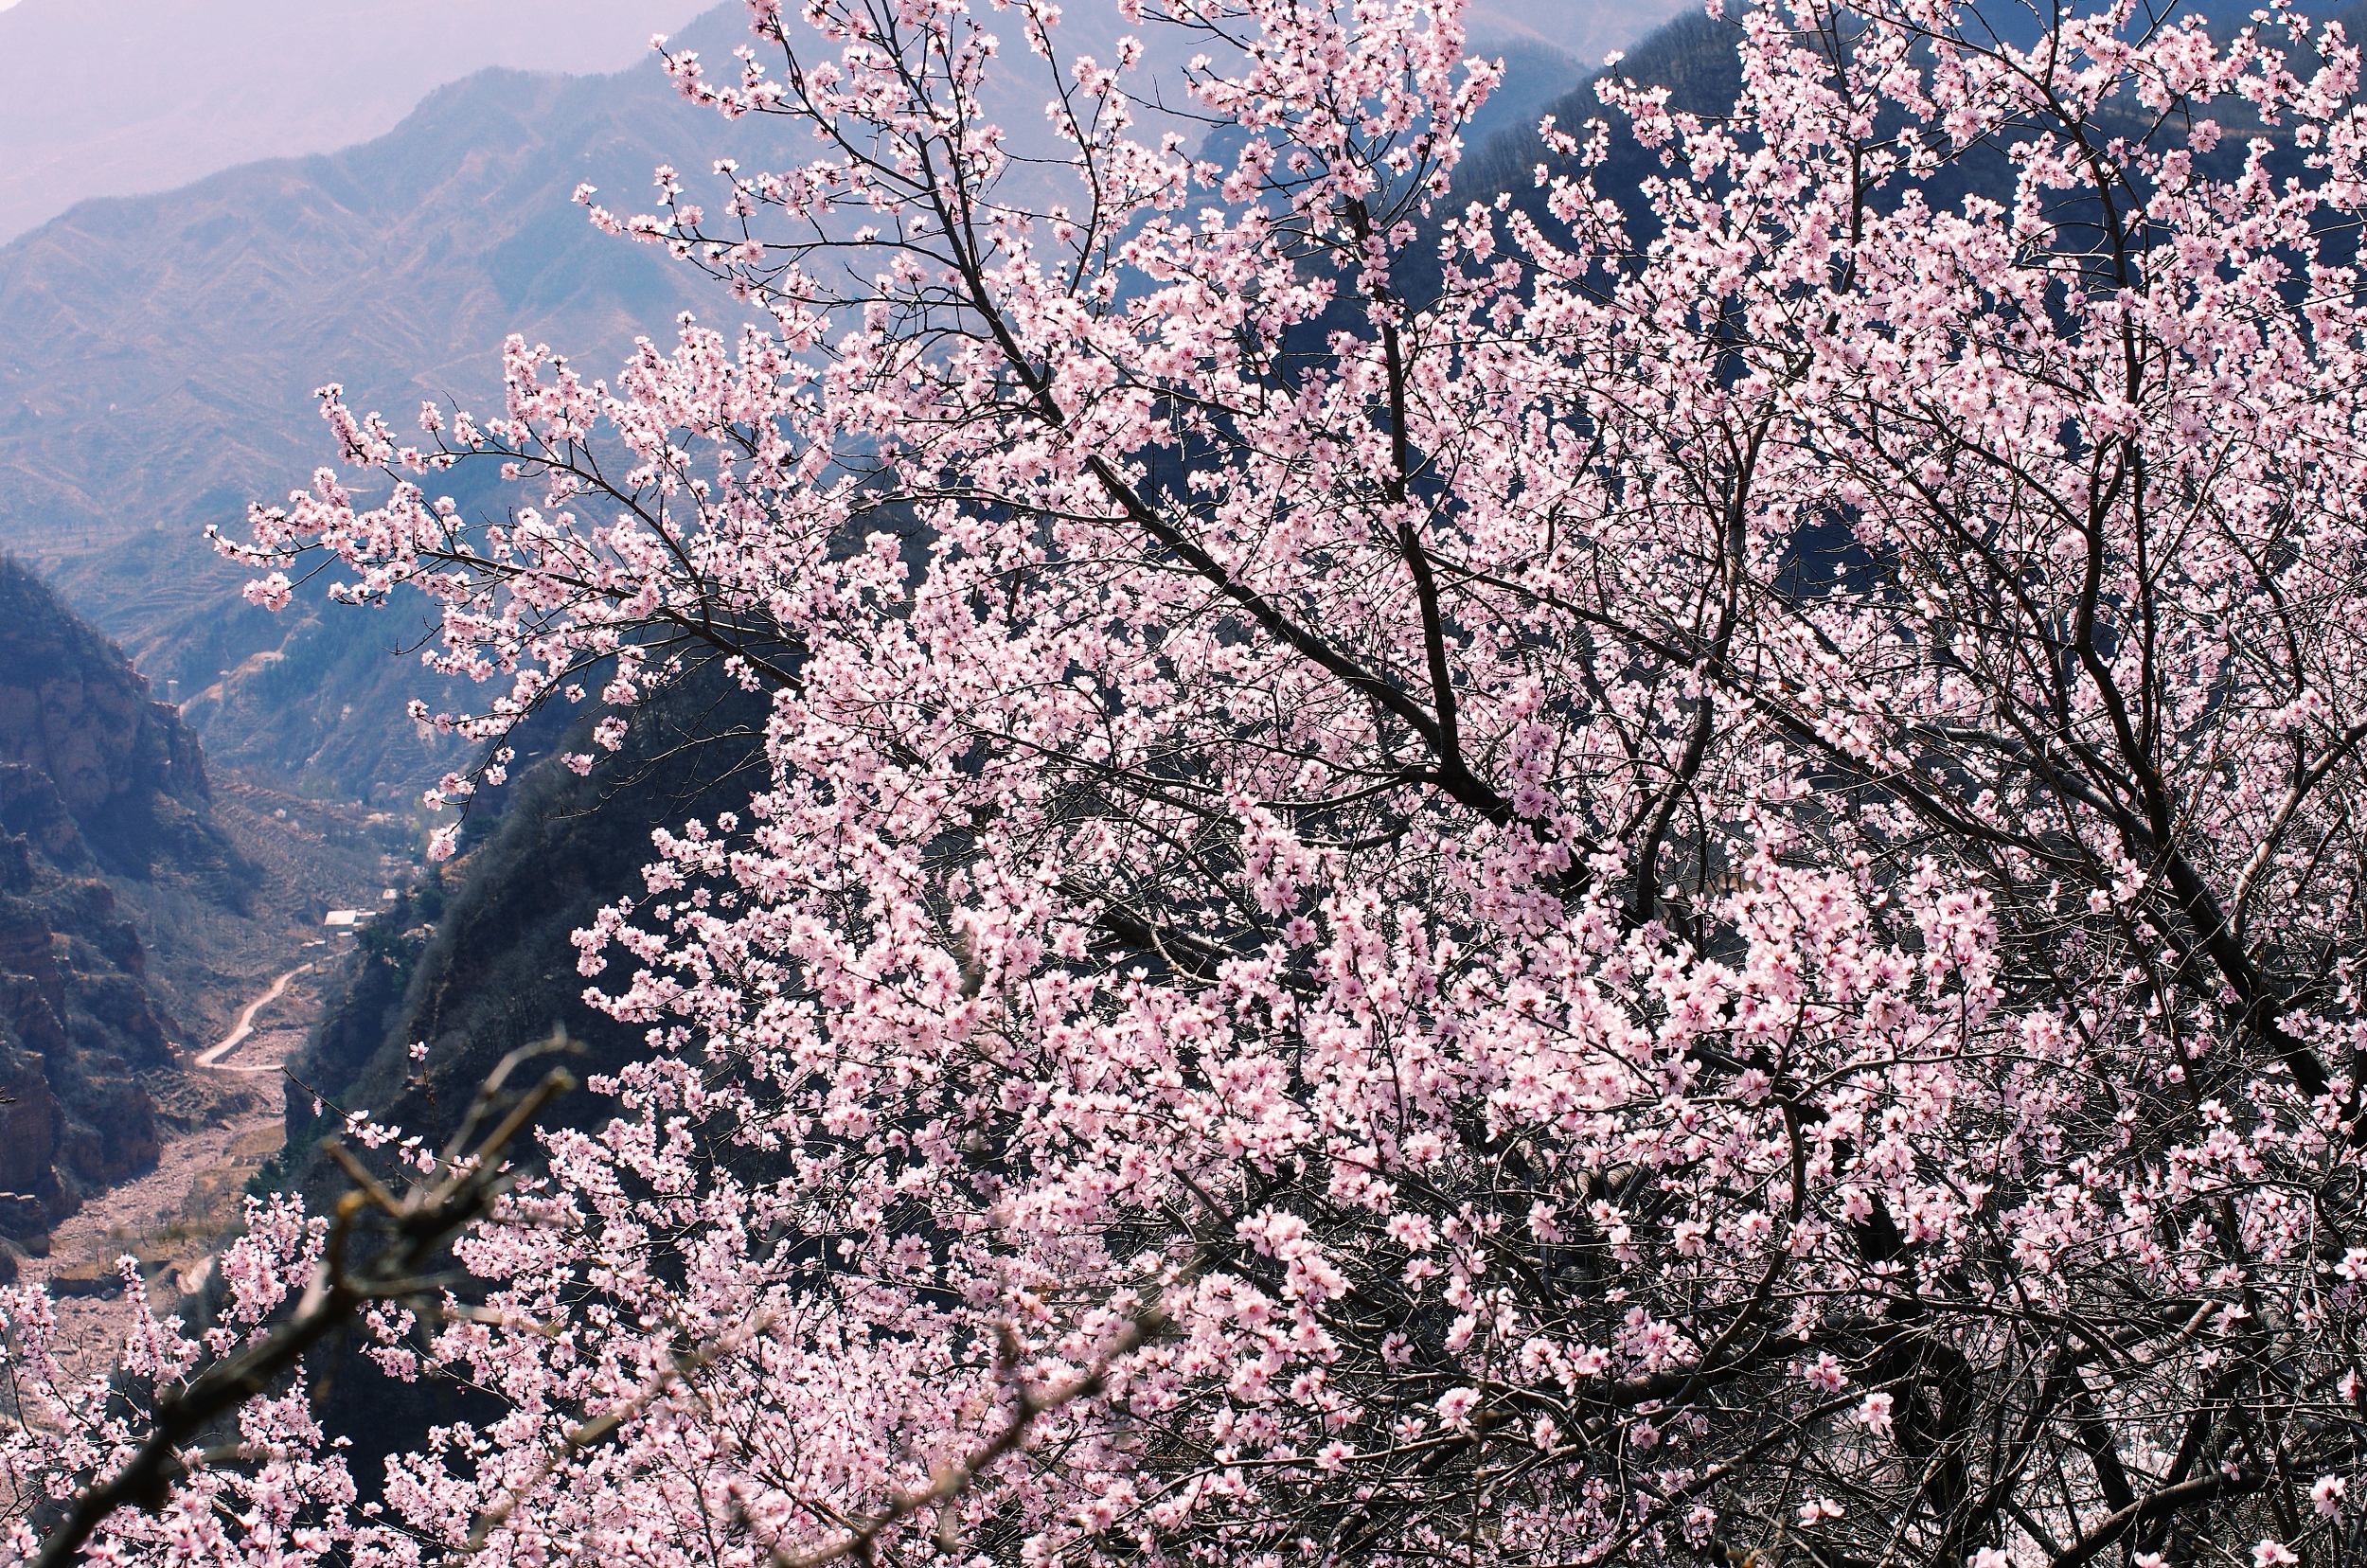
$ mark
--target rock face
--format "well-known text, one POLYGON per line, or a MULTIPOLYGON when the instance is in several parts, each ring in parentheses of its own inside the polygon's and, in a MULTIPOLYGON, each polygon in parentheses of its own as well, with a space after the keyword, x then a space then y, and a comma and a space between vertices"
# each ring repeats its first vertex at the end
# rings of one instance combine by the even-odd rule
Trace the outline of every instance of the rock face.
POLYGON ((174 708, 151 699, 149 684, 114 645, 70 612, 30 570, 11 559, 0 561, 0 763, 14 765, 0 781, 0 825, 30 838, 53 864, 74 852, 62 823, 68 820, 101 870, 147 881, 162 863, 197 882, 217 900, 237 903, 245 891, 234 850, 207 815, 211 796, 198 742, 174 708))
POLYGON ((177 882, 227 907, 243 907, 251 875, 210 817, 208 786, 196 740, 170 707, 150 701, 147 683, 114 646, 64 609, 37 579, 14 561, 0 560, 0 1237, 34 1238, 79 1206, 83 1193, 152 1167, 161 1148, 155 1109, 139 1077, 174 1067, 169 1039, 177 1030, 147 988, 145 953, 103 876, 177 882))

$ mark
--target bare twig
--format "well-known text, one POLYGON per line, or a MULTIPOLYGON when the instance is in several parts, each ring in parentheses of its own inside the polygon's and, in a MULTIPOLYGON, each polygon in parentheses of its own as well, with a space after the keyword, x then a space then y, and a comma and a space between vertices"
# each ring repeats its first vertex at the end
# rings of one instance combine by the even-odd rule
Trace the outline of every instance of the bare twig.
POLYGON ((596 1444, 648 1409, 684 1376, 732 1353, 771 1327, 771 1314, 761 1314, 736 1333, 723 1336, 688 1354, 668 1358, 668 1363, 645 1389, 568 1433, 558 1449, 549 1454, 530 1477, 508 1488, 498 1503, 482 1516, 472 1531, 464 1551, 472 1555, 481 1551, 494 1531, 506 1523, 519 1504, 555 1471, 569 1457, 596 1444))
MULTIPOLYGON (((768 1568, 816 1568, 850 1558, 866 1564, 873 1562, 881 1535, 899 1523, 933 1507, 950 1509, 941 1528, 951 1536, 951 1507, 984 1471, 1021 1447, 1037 1418, 1077 1400, 1095 1399, 1107 1388, 1115 1363, 1164 1334, 1173 1324, 1161 1299, 1155 1298, 1130 1316, 1109 1346, 1083 1376, 1047 1390, 1034 1390, 1021 1382, 1016 1406, 1003 1427, 989 1441, 962 1459, 939 1468, 925 1488, 898 1494, 885 1508, 851 1527, 847 1536, 835 1544, 794 1555, 776 1542, 768 1554, 768 1568)), ((1179 1278, 1188 1280, 1198 1264, 1179 1278)))

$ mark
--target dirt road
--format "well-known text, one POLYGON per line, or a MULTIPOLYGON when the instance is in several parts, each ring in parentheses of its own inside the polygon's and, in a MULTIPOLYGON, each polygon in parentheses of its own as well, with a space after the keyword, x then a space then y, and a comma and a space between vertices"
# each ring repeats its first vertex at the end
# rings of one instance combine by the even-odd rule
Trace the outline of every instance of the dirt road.
POLYGON ((195 1058, 196 1066, 221 1071, 251 1073, 277 1071, 281 1063, 274 1062, 230 1066, 223 1064, 222 1059, 245 1042, 254 1032, 253 1021, 258 1011, 283 996, 292 980, 313 967, 308 963, 281 974, 268 990, 251 1001, 241 1012, 235 1027, 223 1040, 195 1058))

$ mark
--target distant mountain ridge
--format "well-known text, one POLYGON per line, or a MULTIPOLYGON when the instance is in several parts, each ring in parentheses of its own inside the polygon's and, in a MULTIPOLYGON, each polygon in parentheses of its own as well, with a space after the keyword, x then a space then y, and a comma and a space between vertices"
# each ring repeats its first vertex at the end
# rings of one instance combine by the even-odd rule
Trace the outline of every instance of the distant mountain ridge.
MULTIPOLYGON (((164 191, 257 159, 329 151, 386 133, 430 90, 489 66, 575 73, 612 71, 629 65, 652 30, 673 32, 693 18, 697 0, 507 0, 491 8, 461 0, 244 0, 231 8, 203 0, 14 0, 0 7, 0 243, 87 199, 164 191)), ((1681 8, 1682 0, 1477 0, 1468 17, 1472 37, 1538 39, 1594 65, 1603 53, 1681 8)))
POLYGON ((617 69, 631 62, 651 31, 678 27, 697 9, 697 0, 504 0, 496 7, 454 0, 9 0, 0 15, 0 241, 36 225, 85 198, 165 190, 239 163, 348 146, 389 129, 426 91, 487 66, 580 72, 617 69))
MULTIPOLYGON (((236 522, 250 500, 282 495, 330 455, 311 395, 323 381, 342 381, 355 403, 400 417, 425 397, 457 396, 481 405, 495 391, 496 347, 511 330, 561 347, 595 375, 606 372, 640 332, 662 336, 682 311, 736 319, 729 297, 658 253, 597 234, 567 198, 584 181, 619 206, 639 206, 653 164, 803 154, 775 122, 725 123, 681 101, 654 63, 610 77, 576 79, 491 70, 431 93, 392 133, 347 151, 233 169, 166 196, 92 201, 0 250, 0 544, 19 548, 184 701, 219 763, 284 774, 313 792, 365 798, 409 794, 454 759, 399 717, 421 683, 418 666, 383 656, 420 634, 416 615, 266 616, 236 599, 244 573, 210 560, 198 538, 205 524, 236 522)), ((1510 45, 1520 114, 1569 82, 1578 66, 1540 45, 1510 45)), ((721 7, 681 32, 677 45, 721 58, 743 36, 740 6, 721 7)), ((1531 0, 1510 0, 1475 13, 1474 23, 1539 37, 1564 20, 1531 0)), ((1576 7, 1596 24, 1621 7, 1576 7)), ((464 504, 494 499, 463 488, 464 504)))
MULTIPOLYGON (((365 615, 264 615, 236 597, 246 573, 210 559, 199 537, 207 523, 236 524, 250 500, 281 496, 331 456, 311 393, 335 379, 356 403, 401 419, 424 398, 456 396, 482 408, 497 390, 497 348, 510 330, 554 345, 594 376, 610 372, 638 333, 664 338, 682 311, 736 322, 729 296, 659 252, 599 235, 568 198, 581 181, 620 209, 644 206, 652 165, 702 169, 718 154, 772 162, 810 155, 791 126, 756 117, 734 125, 682 101, 653 62, 612 77, 570 78, 491 70, 435 91, 388 134, 336 153, 245 165, 166 195, 89 201, 0 249, 0 545, 23 552, 181 702, 219 766, 254 769, 316 794, 385 800, 412 796, 457 757, 400 717, 423 684, 418 665, 384 655, 416 644, 423 630, 414 608, 365 615)), ((1470 14, 1476 45, 1501 36, 1513 75, 1491 116, 1521 120, 1578 78, 1580 63, 1529 38, 1590 49, 1664 12, 1667 0, 1566 6, 1548 0, 1488 0, 1470 14)), ((683 27, 675 44, 719 61, 744 37, 744 7, 733 2, 683 27)), ((505 499, 459 474, 456 497, 474 508, 505 499)))
POLYGON ((598 235, 566 199, 577 181, 643 188, 653 164, 695 150, 710 117, 676 99, 654 68, 609 79, 486 72, 431 94, 394 133, 340 153, 243 166, 167 196, 94 200, 0 250, 0 538, 23 539, 37 529, 117 532, 127 524, 211 522, 240 515, 249 500, 299 484, 330 452, 314 412, 313 388, 342 380, 357 401, 399 411, 424 397, 495 392, 500 341, 512 330, 566 346, 591 363, 623 354, 635 332, 664 329, 676 311, 721 300, 657 254, 598 235))
MULTIPOLYGON (((498 393, 498 347, 512 330, 563 347, 598 374, 621 360, 638 332, 665 333, 678 312, 729 307, 728 298, 662 255, 597 234, 568 197, 581 180, 634 205, 654 164, 715 147, 721 122, 681 100, 653 64, 605 79, 489 71, 433 93, 388 135, 342 152, 234 169, 166 196, 92 201, 0 250, 0 545, 22 551, 186 702, 219 760, 296 779, 316 793, 362 797, 376 784, 405 794, 453 761, 400 717, 420 681, 418 666, 383 654, 418 639, 417 615, 272 616, 239 602, 244 571, 214 561, 200 537, 207 523, 237 525, 250 500, 279 497, 333 456, 311 393, 340 380, 358 402, 400 416, 425 398, 458 396, 481 407, 498 393), (333 678, 291 688, 290 668, 333 678)), ((714 47, 729 47, 728 17, 709 25, 714 47)))

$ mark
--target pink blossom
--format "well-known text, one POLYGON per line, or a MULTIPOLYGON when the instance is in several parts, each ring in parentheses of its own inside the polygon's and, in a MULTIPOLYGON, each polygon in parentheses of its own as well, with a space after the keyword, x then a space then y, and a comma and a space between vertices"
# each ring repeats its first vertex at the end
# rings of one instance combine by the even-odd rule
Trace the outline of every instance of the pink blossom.
MULTIPOLYGON (((554 701, 602 703, 567 767, 627 751, 641 706, 700 668, 767 704, 745 793, 652 833, 645 869, 576 935, 586 997, 647 1049, 595 1086, 600 1112, 546 1130, 500 1215, 454 1246, 469 1301, 373 1322, 383 1366, 480 1389, 501 1414, 397 1454, 370 1516, 297 1390, 247 1407, 258 1459, 207 1464, 99 1543, 144 1561, 537 1564, 629 1551, 653 1566, 829 1556, 1237 1563, 1338 1549, 1362 1562, 1652 1560, 1797 1519, 1831 1554, 1872 1562, 2093 1528, 2128 1495, 2197 1539, 2234 1539, 2349 1476, 2361 1168, 2358 910, 2367 901, 2367 322, 2346 246, 2367 203, 2355 47, 2280 10, 2222 34, 2121 3, 2049 17, 2032 39, 1929 0, 1730 14, 1735 98, 1708 107, 1614 71, 1502 202, 1471 199, 1463 136, 1500 79, 1445 0, 994 8, 754 5, 746 54, 663 57, 684 97, 731 118, 774 116, 803 153, 664 167, 647 212, 589 216, 726 284, 733 303, 591 373, 522 335, 505 345, 497 407, 437 412, 413 448, 330 385, 319 397, 336 469, 219 542, 271 601, 317 566, 344 604, 426 607, 429 667, 479 695, 422 720, 486 748, 434 805, 502 777, 512 729, 554 701), (431 490, 457 464, 518 487, 481 515, 431 490), (2270 1441, 2228 1427, 2272 1388, 2312 1408, 2270 1441), (1041 107, 1061 156, 1023 156, 992 115, 1041 107), (1987 1433, 2025 1459, 1959 1474, 1987 1433)), ((15 1473, 70 1490, 142 1427, 142 1406, 42 1381, 45 1303, 21 1291, 5 1307, 38 1416, 4 1438, 15 1473)), ((313 1221, 284 1203, 257 1208, 214 1327, 151 1323, 126 1363, 164 1370, 230 1354, 309 1274, 313 1221)), ((347 1137, 391 1182, 426 1146, 357 1114, 347 1137)))

